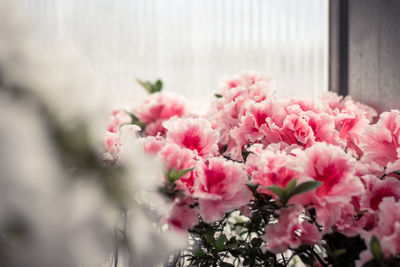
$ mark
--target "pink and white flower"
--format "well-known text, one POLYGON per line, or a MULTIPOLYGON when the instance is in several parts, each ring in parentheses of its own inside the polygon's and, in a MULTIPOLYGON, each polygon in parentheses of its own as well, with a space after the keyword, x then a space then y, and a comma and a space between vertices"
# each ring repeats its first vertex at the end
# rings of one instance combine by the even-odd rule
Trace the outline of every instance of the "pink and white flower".
POLYGON ((198 170, 199 177, 196 185, 195 196, 199 198, 200 213, 202 217, 206 222, 210 222, 222 219, 225 213, 232 211, 248 203, 251 198, 246 186, 247 180, 247 174, 241 167, 239 164, 220 158, 213 158, 201 164, 198 170))
POLYGON ((398 155, 397 150, 400 146, 400 111, 396 110, 391 111, 382 113, 377 123, 365 127, 365 134, 361 138, 361 143, 360 145, 364 151, 364 155, 362 158, 363 161, 370 162, 375 162, 381 166, 386 167, 389 163, 394 162, 398 159, 398 155))
POLYGON ((137 116, 140 121, 146 123, 146 127, 144 133, 146 135, 151 135, 155 136, 159 134, 163 135, 165 133, 165 129, 163 127, 162 122, 170 118, 175 116, 179 117, 183 116, 186 112, 186 107, 184 98, 178 95, 171 93, 158 92, 150 95, 139 107, 134 110, 134 114, 137 116))
POLYGON ((261 249, 267 250, 273 253, 283 253, 289 248, 298 248, 302 244, 316 244, 321 240, 322 236, 315 225, 300 219, 303 209, 301 206, 292 206, 280 210, 279 215, 278 222, 274 224, 266 226, 265 233, 262 237, 268 244, 261 249))
POLYGON ((201 157, 205 157, 214 155, 218 153, 218 142, 219 136, 218 132, 212 129, 212 125, 208 120, 201 118, 174 118, 166 122, 162 125, 167 129, 166 138, 167 142, 174 143, 183 148, 191 150, 201 157))

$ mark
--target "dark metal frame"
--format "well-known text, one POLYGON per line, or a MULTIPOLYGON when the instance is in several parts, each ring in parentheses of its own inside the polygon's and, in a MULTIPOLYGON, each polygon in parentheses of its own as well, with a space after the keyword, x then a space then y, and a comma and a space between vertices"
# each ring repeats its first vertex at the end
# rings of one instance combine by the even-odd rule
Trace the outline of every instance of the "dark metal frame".
POLYGON ((329 86, 329 90, 333 91, 341 95, 348 95, 348 89, 349 55, 348 53, 349 49, 348 45, 349 41, 348 22, 349 22, 348 15, 348 11, 349 7, 348 0, 330 0, 329 3, 329 86))

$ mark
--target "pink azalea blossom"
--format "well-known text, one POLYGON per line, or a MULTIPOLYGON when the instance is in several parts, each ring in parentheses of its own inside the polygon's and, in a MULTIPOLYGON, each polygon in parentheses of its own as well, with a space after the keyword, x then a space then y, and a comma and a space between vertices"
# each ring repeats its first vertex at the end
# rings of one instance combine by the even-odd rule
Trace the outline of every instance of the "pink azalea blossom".
POLYGON ((273 253, 283 253, 289 248, 296 248, 303 244, 313 244, 317 243, 321 240, 322 236, 319 232, 316 226, 306 221, 301 221, 299 219, 303 209, 299 206, 293 206, 280 210, 278 222, 274 224, 266 226, 265 233, 262 237, 268 244, 261 249, 267 250, 273 253))
POLYGON ((360 194, 364 189, 359 177, 355 176, 355 162, 351 157, 338 147, 321 143, 317 143, 313 146, 305 150, 303 154, 298 155, 304 163, 304 175, 322 183, 322 185, 315 190, 315 196, 318 201, 337 202, 348 202, 351 198, 353 196, 360 194))
POLYGON ((394 162, 398 159, 398 155, 397 150, 400 146, 400 111, 396 110, 392 110, 391 112, 385 112, 381 114, 379 119, 376 124, 370 125, 365 127, 365 134, 361 138, 361 144, 360 144, 364 151, 364 155, 362 160, 368 162, 375 162, 381 166, 386 167, 388 163, 394 162))
POLYGON ((341 209, 340 216, 335 220, 335 224, 337 231, 347 236, 353 236, 358 235, 367 224, 368 220, 368 216, 361 212, 354 203, 353 198, 350 203, 344 203, 341 209))
POLYGON ((322 182, 322 185, 315 190, 298 196, 297 201, 305 205, 311 203, 315 206, 317 214, 317 219, 320 224, 324 226, 324 231, 329 231, 330 227, 340 218, 341 210, 345 204, 350 202, 353 196, 358 196, 364 192, 364 188, 359 177, 355 176, 355 165, 354 161, 351 157, 338 147, 321 143, 315 143, 312 147, 300 152, 297 156, 304 169, 303 175, 316 181, 322 182))
POLYGON ((198 169, 199 176, 196 186, 195 196, 199 198, 200 213, 202 217, 206 222, 210 222, 222 219, 225 213, 232 211, 248 203, 251 198, 246 186, 247 180, 247 173, 241 168, 239 164, 220 158, 213 158, 201 164, 201 165, 198 169))
MULTIPOLYGON (((168 171, 170 171, 173 169, 177 170, 177 171, 185 169, 189 169, 195 167, 196 163, 195 159, 195 155, 192 150, 186 149, 187 148, 182 148, 175 144, 171 143, 165 146, 160 152, 159 155, 164 163, 168 171)), ((193 170, 183 176, 178 180, 176 181, 178 189, 183 189, 190 193, 193 193, 193 188, 195 180, 195 174, 193 170)))
POLYGON ((260 185, 259 190, 265 193, 271 194, 271 192, 266 188, 267 186, 276 185, 280 186, 284 188, 292 179, 301 180, 302 169, 297 164, 294 156, 289 155, 282 151, 278 151, 274 152, 267 149, 260 149, 262 145, 256 145, 251 148, 251 152, 247 158, 246 165, 246 169, 252 178, 252 182, 260 185))
POLYGON ((199 212, 197 207, 195 207, 195 201, 190 197, 186 197, 181 199, 175 199, 173 205, 172 209, 169 213, 167 220, 167 222, 170 226, 179 231, 186 231, 194 226, 198 223, 198 216, 199 212))
POLYGON ((107 128, 107 131, 110 132, 115 133, 119 132, 119 129, 122 125, 127 124, 131 122, 131 118, 125 111, 121 110, 113 110, 112 113, 111 120, 107 128))
POLYGON ((145 152, 151 154, 156 155, 165 145, 165 140, 163 137, 159 136, 146 136, 148 137, 141 138, 140 141, 142 142, 145 152))
POLYGON ((122 144, 123 144, 123 140, 121 140, 121 137, 129 135, 131 135, 135 136, 140 129, 138 126, 130 124, 126 125, 122 125, 122 126, 118 128, 118 132, 111 132, 107 131, 105 136, 104 139, 103 143, 105 154, 103 155, 104 159, 113 161, 118 159, 122 144))
POLYGON ((360 255, 360 259, 357 263, 357 266, 361 266, 365 263, 373 258, 370 248, 370 241, 373 236, 377 237, 380 244, 381 249, 385 258, 389 259, 400 253, 400 202, 395 200, 393 197, 388 197, 383 199, 379 206, 379 212, 378 221, 375 228, 369 231, 361 232, 367 246, 367 250, 363 251, 360 255))
POLYGON ((368 175, 363 177, 366 183, 365 187, 366 187, 363 203, 364 208, 369 208, 373 210, 378 210, 379 205, 384 198, 390 197, 394 197, 397 202, 400 198, 400 181, 395 178, 391 177, 387 177, 383 180, 381 180, 376 177, 372 175, 368 175))
POLYGON ((323 94, 321 98, 322 100, 323 105, 327 107, 332 110, 336 109, 340 107, 340 104, 343 99, 343 96, 339 96, 337 93, 330 91, 328 91, 323 94))
POLYGON ((117 133, 111 132, 107 132, 104 139, 104 150, 107 155, 104 155, 108 160, 112 160, 117 158, 119 153, 121 144, 120 145, 119 134, 117 133))
POLYGON ((201 118, 173 118, 163 124, 167 131, 166 138, 167 142, 172 142, 183 148, 186 148, 193 151, 198 155, 202 157, 215 155, 218 151, 218 145, 217 145, 219 136, 218 132, 212 129, 212 125, 208 120, 201 118))
POLYGON ((352 101, 346 101, 340 113, 337 117, 337 128, 339 128, 339 137, 347 142, 347 147, 359 158, 363 153, 359 147, 360 137, 362 135, 364 128, 368 125, 370 121, 367 117, 365 111, 361 109, 352 101))
POLYGON ((180 117, 186 113, 186 107, 184 98, 178 95, 171 93, 158 92, 150 95, 139 107, 134 110, 134 113, 138 118, 142 122, 146 123, 146 127, 144 133, 146 135, 151 135, 155 136, 159 133, 164 135, 164 130, 162 122, 172 117, 176 116, 180 117))
POLYGON ((220 82, 221 86, 221 92, 238 87, 239 86, 247 87, 253 85, 253 84, 263 82, 269 89, 270 85, 270 80, 262 75, 262 74, 257 72, 251 71, 243 71, 238 74, 234 76, 230 77, 223 77, 220 82))
POLYGON ((240 160, 242 157, 241 152, 246 144, 258 142, 263 138, 268 139, 268 143, 278 142, 281 141, 279 134, 271 130, 270 125, 275 124, 282 125, 285 117, 286 113, 280 102, 270 100, 266 100, 259 103, 250 100, 246 105, 245 110, 240 125, 231 131, 230 134, 234 142, 229 143, 226 154, 234 159, 240 160))

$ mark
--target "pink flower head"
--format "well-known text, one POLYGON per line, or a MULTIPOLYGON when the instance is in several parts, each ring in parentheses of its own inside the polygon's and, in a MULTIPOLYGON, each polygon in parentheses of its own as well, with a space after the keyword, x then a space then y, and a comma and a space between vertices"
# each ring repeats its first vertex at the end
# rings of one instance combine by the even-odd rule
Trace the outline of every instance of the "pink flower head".
POLYGON ((279 101, 267 100, 257 103, 251 100, 246 103, 240 125, 232 130, 230 134, 234 142, 229 143, 226 154, 234 159, 240 160, 242 157, 241 153, 244 146, 251 143, 260 142, 262 138, 266 139, 266 144, 282 141, 279 135, 276 131, 271 130, 272 127, 277 124, 281 126, 286 115, 286 112, 279 101))
POLYGON ((309 204, 313 204, 316 210, 317 218, 318 223, 324 227, 324 231, 328 232, 333 224, 340 218, 343 206, 351 201, 353 196, 358 196, 364 192, 364 188, 359 177, 355 175, 355 162, 351 157, 338 147, 322 143, 315 143, 312 147, 298 153, 297 157, 304 170, 303 175, 316 181, 322 182, 322 185, 313 191, 297 196, 296 201, 305 205, 309 204))
POLYGON ((336 123, 339 130, 339 137, 347 142, 347 146, 355 155, 359 157, 362 155, 362 151, 358 146, 360 137, 364 129, 370 122, 366 115, 366 112, 358 107, 352 100, 344 101, 343 107, 340 112, 336 118, 337 122, 336 123))
POLYGON ((123 144, 122 137, 127 136, 135 136, 140 129, 141 128, 136 125, 128 124, 130 125, 124 125, 117 131, 119 132, 111 132, 107 131, 103 142, 104 150, 105 151, 104 155, 103 155, 106 160, 118 160, 120 151, 123 144))
POLYGON ((340 104, 343 99, 343 96, 339 96, 337 93, 330 91, 323 94, 321 100, 322 98, 322 103, 330 109, 335 109, 340 108, 340 104))
POLYGON ((361 234, 364 239, 367 246, 367 250, 363 251, 360 255, 361 260, 357 262, 357 266, 362 266, 364 263, 373 258, 370 247, 370 241, 373 235, 378 238, 384 258, 389 259, 400 253, 400 202, 395 200, 392 196, 388 198, 384 198, 379 205, 379 211, 378 222, 372 230, 368 231, 361 232, 361 234))
POLYGON ((156 135, 159 133, 163 134, 164 130, 162 126, 162 122, 170 118, 175 116, 180 117, 186 113, 185 100, 180 96, 175 94, 162 92, 158 92, 150 95, 141 105, 139 108, 135 109, 134 113, 138 118, 142 122, 146 123, 146 128, 144 132, 145 135, 156 135))
POLYGON ((396 161, 398 159, 398 155, 397 150, 400 146, 400 111, 396 110, 391 111, 382 113, 377 123, 373 125, 368 125, 365 129, 365 134, 361 138, 361 142, 360 146, 364 149, 364 154, 361 160, 368 162, 375 162, 381 166, 386 167, 388 163, 396 161))
POLYGON ((391 177, 387 177, 383 180, 381 180, 376 177, 372 175, 368 175, 363 177, 366 182, 366 188, 365 192, 366 192, 363 205, 365 208, 369 208, 373 210, 377 210, 380 204, 384 198, 394 197, 397 202, 400 198, 400 181, 395 178, 391 177))
POLYGON ((374 232, 380 241, 382 248, 383 252, 387 255, 393 256, 400 253, 400 202, 395 200, 394 198, 384 198, 378 207, 380 212, 378 226, 374 231, 374 232))
POLYGON ((265 193, 271 194, 271 192, 266 188, 267 186, 276 185, 283 187, 283 188, 293 179, 299 180, 301 177, 301 168, 300 170, 293 155, 289 155, 282 151, 278 151, 274 152, 268 149, 260 150, 261 145, 255 145, 251 148, 251 152, 247 158, 246 165, 246 169, 251 177, 253 183, 259 184, 259 190, 265 193))
POLYGON ((306 112, 308 119, 308 123, 311 128, 315 138, 315 142, 323 142, 337 146, 344 147, 344 143, 340 140, 338 132, 335 129, 335 121, 333 116, 325 112, 316 113, 314 112, 308 111, 306 112))
POLYGON ((354 236, 359 234, 368 222, 368 214, 360 213, 360 210, 358 210, 353 200, 349 203, 345 203, 341 209, 340 215, 335 222, 336 230, 341 233, 347 236, 354 236))
POLYGON ((118 158, 118 156, 120 149, 121 145, 120 143, 119 134, 114 132, 107 132, 105 136, 103 146, 104 144, 104 150, 107 155, 108 156, 104 155, 109 160, 113 160, 118 158))
MULTIPOLYGON (((165 146, 160 152, 159 155, 164 163, 168 171, 174 169, 178 171, 180 170, 193 168, 196 164, 195 158, 195 154, 190 149, 182 148, 175 144, 171 143, 165 146)), ((191 171, 180 178, 176 181, 178 189, 186 190, 190 193, 193 193, 193 189, 195 178, 194 171, 191 171)))
POLYGON ((243 71, 238 74, 232 77, 224 77, 221 81, 221 86, 222 92, 239 86, 247 87, 259 82, 261 82, 269 86, 270 81, 260 73, 251 71, 243 71))
POLYGON ((165 146, 165 140, 163 137, 159 136, 149 136, 139 139, 143 144, 145 152, 150 154, 155 155, 165 146))
POLYGON ((116 133, 119 132, 119 129, 122 125, 127 124, 131 122, 131 118, 125 111, 121 110, 113 110, 112 112, 111 121, 108 126, 107 129, 108 132, 116 133))
POLYGON ((219 136, 218 132, 212 129, 211 123, 207 120, 202 118, 172 118, 171 120, 167 121, 163 124, 167 130, 166 141, 174 143, 183 148, 186 148, 193 151, 198 155, 202 157, 214 155, 218 152, 218 146, 217 144, 219 136))
POLYGON ((178 231, 186 231, 191 228, 198 223, 198 216, 199 212, 197 207, 194 207, 195 201, 190 197, 186 197, 182 199, 175 199, 173 205, 172 209, 169 214, 167 220, 168 224, 178 231))
POLYGON ((195 196, 199 198, 200 213, 203 219, 207 222, 218 220, 223 218, 224 214, 239 208, 248 203, 250 199, 250 195, 246 187, 247 175, 245 171, 241 168, 239 164, 220 158, 213 158, 202 164, 199 168, 199 173, 198 182, 196 186, 195 196))
POLYGON ((398 159, 393 162, 389 162, 386 167, 386 174, 389 176, 393 176, 399 178, 400 168, 400 147, 398 148, 397 149, 397 155, 398 159), (397 175, 396 173, 397 171, 397 175))
POLYGON ((298 156, 304 165, 304 175, 322 183, 322 185, 315 190, 315 196, 318 201, 329 202, 349 202, 352 196, 359 195, 364 189, 359 177, 355 176, 355 162, 351 157, 338 147, 322 143, 317 143, 309 149, 304 150, 303 154, 299 154, 298 156))
POLYGON ((278 222, 272 225, 268 225, 265 229, 265 233, 262 237, 268 244, 261 249, 267 250, 273 253, 282 253, 291 248, 296 248, 302 244, 313 244, 317 243, 321 240, 322 236, 319 232, 316 226, 306 221, 301 222, 299 218, 303 210, 301 206, 293 206, 280 210, 278 222))

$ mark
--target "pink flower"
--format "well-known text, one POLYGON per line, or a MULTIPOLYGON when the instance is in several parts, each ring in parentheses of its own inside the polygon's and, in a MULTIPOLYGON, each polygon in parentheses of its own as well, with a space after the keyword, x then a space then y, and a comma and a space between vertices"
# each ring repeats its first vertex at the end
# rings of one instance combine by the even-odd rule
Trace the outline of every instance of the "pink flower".
POLYGON ((389 176, 393 176, 398 178, 399 180, 400 178, 399 174, 400 172, 400 147, 398 148, 397 149, 397 155, 398 159, 393 162, 389 162, 386 167, 386 174, 389 176), (397 174, 395 173, 396 171, 397 173, 397 174))
POLYGON ((110 132, 115 133, 119 132, 119 129, 122 125, 127 124, 131 122, 131 118, 127 113, 122 110, 113 110, 112 112, 111 121, 107 128, 107 131, 110 132))
MULTIPOLYGON (((175 144, 171 143, 166 145, 159 154, 167 169, 169 172, 173 169, 177 170, 177 171, 185 169, 189 169, 195 167, 196 163, 195 159, 195 154, 190 149, 182 148, 175 144)), ((176 181, 178 189, 183 189, 190 193, 193 193, 193 189, 195 178, 194 171, 191 171, 180 178, 176 181)))
POLYGON ((362 155, 362 151, 358 146, 360 137, 364 129, 370 122, 366 116, 366 112, 358 107, 353 101, 346 101, 343 105, 343 107, 337 117, 336 127, 339 129, 339 138, 346 140, 348 148, 353 151, 354 155, 359 157, 362 155))
POLYGON ((186 113, 186 108, 184 99, 181 96, 170 93, 159 92, 150 95, 134 112, 138 119, 146 124, 146 128, 144 132, 145 135, 157 135, 158 133, 162 134, 164 133, 164 129, 162 125, 162 122, 174 116, 180 117, 186 113))
POLYGON ((240 73, 232 77, 223 77, 220 83, 221 85, 221 91, 223 92, 230 89, 235 88, 239 86, 247 87, 252 85, 256 83, 264 83, 269 89, 270 80, 265 77, 260 73, 251 71, 241 71, 240 73))
POLYGON ((253 183, 259 184, 259 190, 265 193, 271 194, 271 192, 266 188, 267 186, 276 185, 283 187, 283 188, 293 179, 299 180, 301 177, 301 173, 302 169, 298 167, 295 157, 291 155, 289 155, 282 151, 276 151, 274 152, 268 149, 262 150, 260 145, 253 145, 250 150, 251 152, 247 158, 246 165, 246 169, 251 177, 253 183))
POLYGON ((341 214, 336 221, 335 224, 337 231, 347 236, 354 236, 359 234, 366 225, 368 221, 368 214, 361 213, 354 203, 352 198, 352 202, 344 204, 341 210, 341 214))
POLYGON ((261 249, 267 250, 273 253, 282 253, 291 248, 296 248, 302 244, 313 244, 317 243, 321 240, 322 236, 319 232, 316 226, 306 221, 300 221, 300 216, 302 213, 303 208, 299 206, 292 206, 280 210, 278 221, 277 223, 271 225, 267 225, 265 229, 265 233, 262 237, 268 244, 261 249))
POLYGON ((355 176, 355 162, 351 157, 338 147, 322 143, 315 143, 312 147, 298 153, 297 157, 304 170, 303 175, 316 181, 322 182, 322 185, 315 190, 298 196, 295 200, 305 205, 312 203, 316 209, 317 217, 317 221, 324 227, 324 231, 328 232, 333 224, 341 217, 341 210, 345 204, 350 202, 353 196, 358 196, 364 192, 364 188, 359 177, 355 176))
POLYGON ((351 198, 353 196, 360 194, 364 189, 359 177, 355 176, 355 162, 351 157, 338 147, 322 143, 317 143, 313 146, 305 150, 303 154, 298 155, 304 163, 304 175, 322 183, 322 185, 316 189, 315 193, 316 199, 330 202, 348 202, 351 198))
POLYGON ((121 139, 122 136, 135 136, 140 129, 137 125, 127 124, 129 125, 124 125, 119 128, 118 132, 111 132, 107 131, 103 142, 104 150, 105 151, 104 155, 103 155, 106 160, 112 160, 110 161, 118 160, 119 154, 120 153, 123 142, 121 139))
POLYGON ((378 207, 380 212, 378 226, 374 231, 374 233, 380 241, 382 249, 385 254, 385 256, 389 255, 393 256, 400 253, 400 202, 395 200, 394 198, 384 198, 378 207))
POLYGON ((192 197, 188 197, 181 199, 175 199, 172 209, 169 214, 167 220, 168 224, 178 231, 186 231, 194 226, 198 223, 198 216, 199 212, 197 207, 194 207, 195 202, 192 197))
POLYGON ((103 146, 104 144, 104 150, 106 154, 107 152, 107 156, 106 156, 108 160, 112 160, 117 158, 119 153, 121 144, 120 143, 119 134, 114 132, 107 132, 105 136, 103 146))
POLYGON ((149 136, 139 139, 143 144, 144 150, 145 152, 150 154, 155 155, 165 146, 165 140, 163 137, 159 136, 149 136))
POLYGON ((392 196, 388 198, 384 198, 379 205, 379 211, 378 222, 372 230, 368 231, 361 232, 361 234, 364 239, 367 246, 367 250, 363 251, 360 255, 361 260, 357 262, 357 266, 360 266, 369 260, 373 258, 370 248, 370 241, 372 236, 376 236, 379 241, 385 259, 389 259, 400 253, 400 202, 396 201, 392 196))
POLYGON ((219 136, 218 132, 212 129, 211 124, 208 120, 201 118, 173 118, 163 124, 167 131, 166 138, 167 142, 172 142, 183 148, 186 148, 193 151, 198 155, 202 157, 215 155, 218 151, 218 146, 217 144, 219 136))
POLYGON ((316 113, 308 111, 306 116, 309 118, 308 123, 311 128, 315 138, 315 142, 323 142, 334 145, 340 147, 345 146, 339 138, 339 133, 335 129, 335 121, 333 116, 325 112, 316 113))
POLYGON ((370 162, 375 162, 381 166, 386 167, 388 163, 396 161, 398 159, 398 155, 397 150, 400 146, 400 111, 396 110, 392 110, 391 112, 385 112, 381 114, 379 119, 377 123, 373 125, 370 125, 365 128, 365 134, 361 138, 361 144, 360 144, 364 151, 364 155, 362 158, 363 161, 370 162))
POLYGON ((279 101, 267 100, 257 103, 251 100, 247 102, 244 108, 244 113, 241 119, 240 125, 232 130, 230 134, 234 142, 228 143, 227 153, 225 154, 237 160, 241 160, 242 158, 241 152, 246 144, 261 142, 262 137, 267 140, 266 144, 282 141, 280 135, 275 131, 271 130, 272 126, 276 124, 282 127, 283 121, 287 114, 279 101))
POLYGON ((195 196, 199 198, 200 213, 203 219, 207 222, 211 222, 217 220, 222 219, 225 213, 235 210, 248 203, 250 199, 250 195, 246 187, 247 175, 245 171, 241 168, 239 164, 220 158, 212 158, 201 165, 198 169, 199 176, 196 186, 195 196))
POLYGON ((340 104, 343 99, 343 96, 339 96, 337 93, 330 91, 323 94, 321 100, 322 98, 322 103, 330 109, 334 110, 335 109, 340 107, 340 104))
POLYGON ((397 202, 400 198, 400 181, 395 178, 391 177, 387 177, 383 180, 381 180, 376 177, 372 175, 368 175, 363 177, 366 182, 365 198, 363 201, 363 206, 370 209, 374 210, 378 210, 378 208, 383 199, 389 197, 394 197, 397 202))

